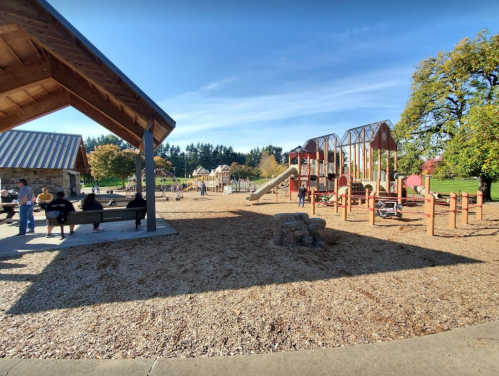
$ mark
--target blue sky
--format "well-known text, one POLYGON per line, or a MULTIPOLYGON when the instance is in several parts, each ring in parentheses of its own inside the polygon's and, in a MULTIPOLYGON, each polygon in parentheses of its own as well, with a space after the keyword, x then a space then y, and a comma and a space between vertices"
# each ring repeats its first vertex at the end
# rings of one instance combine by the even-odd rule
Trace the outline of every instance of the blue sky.
MULTIPOLYGON (((287 151, 314 137, 336 132, 341 137, 347 129, 386 119, 397 123, 410 93, 411 75, 420 61, 443 50, 450 51, 460 39, 467 37, 474 38, 479 31, 486 28, 493 34, 499 33, 499 1, 424 0, 420 1, 317 1, 175 0, 88 0, 82 1, 48 0, 56 9, 136 84, 177 122, 177 127, 166 141, 184 148, 187 144, 201 142, 231 146, 237 151, 246 152, 255 146, 276 145, 287 151)), ((85 138, 110 133, 71 107, 24 125, 18 129, 40 130, 82 134, 85 138)))

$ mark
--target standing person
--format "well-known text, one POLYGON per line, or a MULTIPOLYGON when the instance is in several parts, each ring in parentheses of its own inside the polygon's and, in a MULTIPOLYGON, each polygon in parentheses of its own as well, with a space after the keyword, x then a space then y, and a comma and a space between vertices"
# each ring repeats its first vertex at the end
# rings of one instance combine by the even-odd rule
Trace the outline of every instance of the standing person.
MULTIPOLYGON (((11 224, 13 220, 11 220, 16 213, 16 212, 13 207, 9 207, 3 206, 3 210, 7 215, 5 219, 0 220, 0 222, 5 220, 7 224, 11 224)), ((2 190, 1 193, 0 200, 1 198, 1 203, 12 203, 13 199, 9 194, 7 190, 2 190)))
POLYGON ((72 186, 71 191, 71 195, 72 197, 76 196, 76 185, 74 186, 72 186))
POLYGON ((18 184, 19 188, 20 188, 18 196, 19 204, 19 214, 20 218, 19 225, 19 232, 16 236, 23 236, 27 233, 35 233, 35 224, 33 215, 33 211, 35 195, 31 187, 30 188, 26 179, 19 179, 18 184))
MULTIPOLYGON (((147 209, 147 204, 145 199, 143 199, 141 193, 136 193, 135 196, 135 198, 128 203, 126 207, 127 208, 140 208, 142 207, 147 209)), ((137 225, 141 225, 141 221, 139 219, 136 223, 137 225)))
POLYGON ((93 195, 95 192, 95 186, 93 186, 91 190, 93 195))
POLYGON ((49 193, 48 188, 44 187, 43 189, 42 187, 42 193, 37 196, 37 204, 44 210, 46 210, 47 206, 53 199, 53 195, 49 193))
MULTIPOLYGON (((96 199, 96 195, 93 193, 86 195, 83 200, 82 205, 82 209, 83 211, 94 210, 103 210, 103 206, 96 199)), ((100 232, 104 230, 104 228, 99 228, 100 223, 94 223, 93 225, 94 227, 92 231, 93 232, 100 232)))
POLYGON ((100 194, 100 189, 99 184, 96 184, 96 193, 100 194))
POLYGON ((201 196, 203 196, 204 195, 206 190, 206 186, 204 181, 202 181, 201 186, 201 196))
MULTIPOLYGON (((46 208, 47 226, 47 232, 46 237, 48 238, 52 237, 52 231, 53 227, 49 223, 49 218, 57 218, 58 223, 62 224, 67 221, 67 216, 69 212, 74 212, 75 209, 72 203, 64 198, 66 194, 62 191, 56 193, 56 198, 48 204, 46 208)), ((70 235, 75 235, 74 226, 76 225, 70 225, 70 235)))
POLYGON ((298 190, 298 198, 299 200, 298 205, 299 207, 301 202, 301 206, 304 207, 304 204, 306 192, 305 184, 303 182, 301 186, 298 190))

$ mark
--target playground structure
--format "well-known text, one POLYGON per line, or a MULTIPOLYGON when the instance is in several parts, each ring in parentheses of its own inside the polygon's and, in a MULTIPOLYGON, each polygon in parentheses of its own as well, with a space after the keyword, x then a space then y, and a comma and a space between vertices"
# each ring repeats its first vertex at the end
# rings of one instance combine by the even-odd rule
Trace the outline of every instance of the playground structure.
MULTIPOLYGON (((182 184, 176 176, 165 169, 154 169, 155 179, 155 183, 159 178, 159 185, 155 184, 155 192, 160 192, 160 197, 164 197, 168 202, 170 199, 170 192, 174 194, 176 200, 183 198, 182 184)), ((131 198, 137 190, 137 181, 135 175, 129 177, 128 180, 127 185, 125 189, 127 198, 131 198)), ((141 175, 142 181, 145 185, 146 179, 146 173, 144 168, 141 175)))
MULTIPOLYGON (((402 186, 397 183, 399 177, 407 177, 397 173, 397 146, 390 132, 392 124, 389 120, 386 120, 347 130, 341 139, 334 133, 307 140, 304 144, 290 151, 289 158, 289 168, 280 175, 249 196, 248 201, 258 200, 261 196, 279 184, 285 179, 289 179, 289 199, 298 192, 300 186, 304 184, 309 200, 312 192, 323 192, 332 196, 333 191, 339 194, 345 193, 348 188, 354 194, 363 194, 367 192, 376 192, 376 196, 385 195, 397 195, 402 186)), ((425 188, 421 185, 410 185, 419 194, 425 195, 425 188)))
POLYGON ((297 164, 300 172, 299 178, 290 182, 290 192, 295 194, 303 183, 310 198, 311 191, 322 192, 338 191, 342 187, 349 187, 353 192, 370 191, 396 193, 397 188, 395 182, 394 176, 397 166, 397 147, 389 130, 393 126, 390 120, 386 120, 347 130, 341 139, 334 133, 327 135, 307 140, 303 146, 290 151, 289 164, 297 164))
POLYGON ((211 170, 211 172, 201 166, 197 169, 193 171, 193 187, 200 189, 202 182, 204 182, 208 191, 217 192, 223 192, 225 186, 230 185, 230 167, 227 165, 220 165, 215 169, 211 170))

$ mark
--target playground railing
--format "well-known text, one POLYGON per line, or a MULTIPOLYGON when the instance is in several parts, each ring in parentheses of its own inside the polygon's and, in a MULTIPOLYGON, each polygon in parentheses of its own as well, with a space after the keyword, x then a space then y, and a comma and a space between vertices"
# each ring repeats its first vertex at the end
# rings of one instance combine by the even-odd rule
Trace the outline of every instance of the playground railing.
MULTIPOLYGON (((369 225, 375 225, 376 221, 376 213, 388 212, 395 217, 401 217, 402 214, 407 215, 414 215, 426 218, 427 230, 427 235, 434 236, 435 226, 435 217, 438 215, 449 215, 449 229, 456 229, 456 218, 460 210, 461 213, 461 221, 464 226, 468 224, 470 208, 475 208, 476 220, 481 221, 483 214, 483 193, 479 191, 475 194, 471 194, 464 192, 457 194, 450 191, 448 200, 437 199, 434 194, 426 194, 424 198, 398 197, 384 197, 367 193, 366 195, 350 194, 347 189, 347 192, 342 194, 325 192, 316 192, 314 190, 311 194, 312 203, 311 208, 311 214, 315 216, 316 210, 316 206, 334 206, 336 214, 338 211, 338 207, 341 208, 341 218, 344 222, 348 220, 348 213, 354 209, 368 211, 369 225), (399 210, 399 205, 404 201, 424 203, 424 211, 415 211, 399 210), (470 204, 469 197, 476 197, 476 204, 470 204), (448 209, 435 211, 437 206, 442 208, 446 207, 448 209), (352 200, 357 200, 357 205, 352 205, 352 200), (390 207, 386 207, 387 202, 394 205, 390 207), (383 201, 384 205, 378 205, 376 204, 383 201), (458 197, 462 198, 459 206, 458 197)), ((384 218, 390 218, 390 216, 381 216, 384 218)))

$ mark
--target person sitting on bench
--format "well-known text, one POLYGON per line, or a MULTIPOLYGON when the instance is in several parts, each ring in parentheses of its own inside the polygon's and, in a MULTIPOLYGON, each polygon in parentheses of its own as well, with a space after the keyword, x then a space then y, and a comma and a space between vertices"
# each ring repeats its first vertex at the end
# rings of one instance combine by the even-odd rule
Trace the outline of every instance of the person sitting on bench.
POLYGON ((48 188, 44 188, 46 187, 42 188, 42 193, 37 196, 37 204, 45 211, 48 205, 53 199, 53 195, 49 193, 48 188))
MULTIPOLYGON (((127 208, 138 208, 142 207, 147 208, 146 201, 146 200, 142 198, 141 193, 137 192, 135 195, 135 198, 128 203, 126 207, 127 208)), ((137 225, 141 225, 141 221, 137 219, 136 223, 137 225)))
MULTIPOLYGON (((11 224, 13 216, 17 213, 14 209, 15 208, 11 207, 3 206, 3 210, 7 215, 5 219, 0 220, 0 221, 4 221, 5 220, 7 224, 11 224)), ((13 199, 9 194, 7 190, 2 190, 0 199, 2 203, 12 203, 13 199)))
MULTIPOLYGON (((63 224, 67 220, 67 216, 69 212, 74 212, 75 210, 73 204, 69 201, 64 199, 65 193, 61 191, 56 193, 56 198, 48 204, 46 208, 47 226, 47 233, 46 237, 48 238, 52 237, 52 232, 53 226, 49 224, 49 218, 57 218, 58 223, 63 224)), ((75 235, 74 225, 70 225, 70 235, 75 235)))
MULTIPOLYGON (((102 204, 97 201, 96 198, 96 194, 92 193, 85 196, 85 197, 82 201, 82 209, 83 211, 94 210, 103 210, 103 208, 102 204)), ((104 228, 99 228, 100 223, 94 223, 93 225, 94 227, 92 231, 93 232, 100 232, 104 230, 104 228)))

